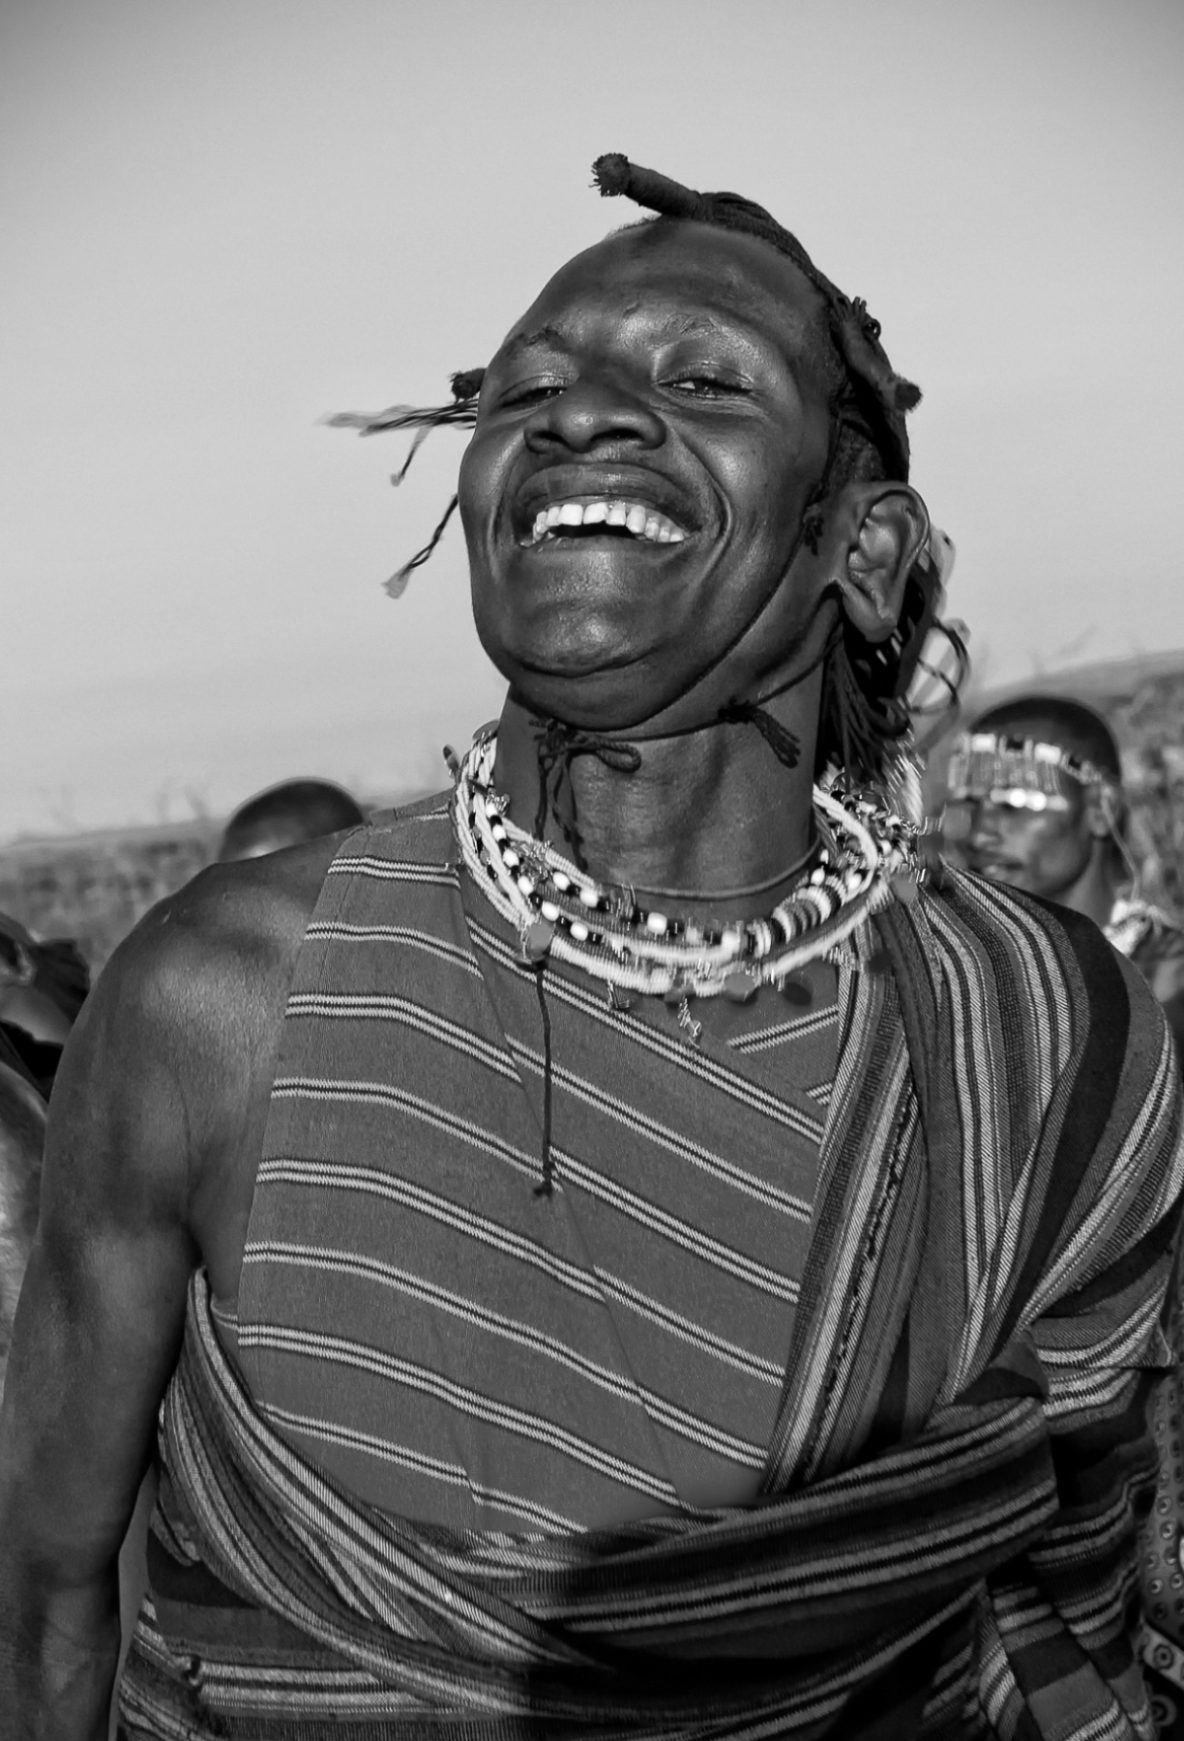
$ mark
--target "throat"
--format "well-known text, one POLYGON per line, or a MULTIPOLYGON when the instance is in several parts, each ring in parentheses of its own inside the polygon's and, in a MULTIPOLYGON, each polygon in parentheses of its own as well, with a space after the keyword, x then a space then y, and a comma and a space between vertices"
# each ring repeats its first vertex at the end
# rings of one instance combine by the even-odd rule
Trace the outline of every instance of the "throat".
POLYGON ((804 753, 788 768, 746 717, 656 739, 638 732, 600 733, 542 719, 508 702, 497 742, 496 788, 508 798, 508 815, 521 830, 550 845, 600 882, 737 918, 753 917, 803 870, 816 844, 809 763, 804 753))

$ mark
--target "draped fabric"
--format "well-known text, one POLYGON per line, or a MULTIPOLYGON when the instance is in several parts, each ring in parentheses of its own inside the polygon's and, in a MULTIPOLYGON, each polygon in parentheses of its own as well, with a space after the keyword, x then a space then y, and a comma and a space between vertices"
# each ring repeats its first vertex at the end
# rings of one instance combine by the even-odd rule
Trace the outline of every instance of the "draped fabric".
MULTIPOLYGON (((161 1417, 162 1484, 151 1583, 121 1694, 124 1722, 134 1735, 484 1737, 629 1735, 702 1737, 1149 1736, 1150 1710, 1132 1652, 1135 1515, 1155 1470, 1145 1411, 1152 1379, 1169 1361, 1159 1323, 1183 1181, 1176 1062, 1160 1014, 1139 978, 1086 922, 973 878, 951 877, 941 893, 881 913, 839 958, 839 1062, 829 1105, 792 1346, 757 1500, 717 1514, 665 1513, 612 1530, 517 1534, 417 1526, 351 1500, 263 1419, 221 1353, 196 1282, 182 1358, 161 1417)), ((422 828, 395 820, 374 832, 366 849, 395 866, 415 863, 422 828)), ((442 877, 440 903, 460 898, 442 877)))
POLYGON ((259 1418, 216 1339, 203 1274, 192 1283, 184 1357, 164 1408, 161 1458, 168 1473, 155 1523, 154 1589, 136 1637, 136 1662, 123 1690, 124 1719, 151 1734, 178 1687, 236 1735, 239 1714, 326 1722, 396 1720, 398 1735, 463 1712, 473 1735, 517 1734, 514 1718, 569 1736, 822 1734, 856 1685, 877 1685, 879 1706, 919 1717, 935 1664, 965 1654, 976 1619, 980 1580, 1037 1537, 1056 1511, 1055 1477, 1036 1382, 1001 1362, 986 1399, 951 1406, 910 1446, 786 1496, 698 1520, 668 1518, 619 1530, 532 1538, 418 1527, 349 1501, 259 1418), (926 1672, 920 1683, 901 1682, 899 1662, 913 1651, 926 1672), (204 1568, 191 1583, 174 1566, 204 1568), (265 1673, 254 1660, 271 1645, 265 1673))
POLYGON ((530 967, 514 933, 446 862, 454 848, 447 816, 428 816, 392 835, 378 830, 343 846, 326 878, 293 978, 236 1301, 215 1301, 256 1405, 278 1432, 357 1497, 399 1514, 454 1527, 555 1531, 595 1528, 695 1503, 748 1500, 759 1492, 780 1397, 804 1265, 838 1049, 837 972, 820 962, 795 983, 795 1005, 776 995, 742 1006, 715 999, 694 1045, 659 998, 622 1012, 578 971, 530 967), (556 1189, 540 1195, 544 1124, 556 1189))

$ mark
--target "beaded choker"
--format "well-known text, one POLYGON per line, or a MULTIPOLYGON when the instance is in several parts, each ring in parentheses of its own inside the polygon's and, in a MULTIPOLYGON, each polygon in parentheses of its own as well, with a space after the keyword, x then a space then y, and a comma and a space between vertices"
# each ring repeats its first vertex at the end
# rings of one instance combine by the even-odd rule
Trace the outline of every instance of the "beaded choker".
POLYGON ((601 884, 547 844, 519 829, 506 815, 507 800, 492 789, 497 732, 488 727, 478 735, 455 773, 454 826, 463 861, 478 888, 499 914, 517 929, 525 958, 541 964, 548 956, 574 965, 608 985, 613 1001, 627 1007, 630 993, 657 995, 684 1008, 689 999, 721 996, 747 1003, 763 984, 781 988, 789 974, 832 950, 893 894, 906 901, 914 899, 920 875, 916 853, 917 828, 866 797, 841 792, 835 783, 814 786, 815 815, 822 844, 797 884, 766 918, 721 923, 641 909, 629 888, 601 884))

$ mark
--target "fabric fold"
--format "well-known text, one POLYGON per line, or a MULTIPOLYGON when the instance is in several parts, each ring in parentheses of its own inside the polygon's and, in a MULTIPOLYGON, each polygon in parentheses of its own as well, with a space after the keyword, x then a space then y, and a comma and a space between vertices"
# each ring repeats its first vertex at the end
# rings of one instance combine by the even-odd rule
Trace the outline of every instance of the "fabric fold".
POLYGON ((173 1594, 148 1604, 124 1686, 125 1717, 152 1703, 143 1672, 170 1652, 215 1720, 265 1716, 285 1681, 297 1709, 303 1680, 364 1679, 371 1709, 392 1717, 531 1716, 584 1733, 682 1734, 704 1721, 703 1735, 744 1736, 759 1716, 786 1734, 809 1734, 834 1705, 931 1634, 964 1632, 988 1573, 1038 1536, 1056 1510, 1056 1492, 1040 1401, 1026 1381, 1004 1378, 989 1404, 949 1407, 921 1438, 857 1469, 754 1507, 603 1532, 532 1538, 421 1528, 357 1505, 281 1440, 259 1416, 216 1338, 204 1272, 193 1277, 184 1352, 161 1415, 163 1485, 153 1530, 174 1567, 173 1594), (261 1670, 255 1688, 245 1659, 254 1613, 292 1628, 287 1663, 261 1670), (235 1609, 232 1649, 217 1618, 222 1607, 235 1609), (200 1594, 185 1602, 185 1567, 202 1578, 200 1594), (211 1573, 227 1594, 224 1604, 212 1599, 211 1573))

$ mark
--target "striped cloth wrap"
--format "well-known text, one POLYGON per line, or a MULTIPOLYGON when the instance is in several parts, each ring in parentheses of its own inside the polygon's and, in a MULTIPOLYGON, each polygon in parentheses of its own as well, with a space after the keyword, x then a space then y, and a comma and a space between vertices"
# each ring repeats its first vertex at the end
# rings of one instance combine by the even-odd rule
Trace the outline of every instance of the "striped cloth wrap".
POLYGON ((356 1504, 289 1448, 258 1415, 215 1337, 203 1273, 193 1279, 184 1356, 162 1414, 163 1462, 168 1471, 154 1523, 153 1587, 135 1644, 138 1661, 124 1688, 124 1719, 140 1732, 165 1735, 156 1702, 176 1700, 159 1682, 187 1677, 197 1707, 217 1715, 211 1727, 178 1733, 255 1734, 242 1720, 271 1718, 282 1735, 346 1734, 402 1719, 383 1734, 445 1736, 463 1716, 465 1736, 543 1734, 735 1737, 822 1734, 861 1684, 870 1710, 919 1719, 918 1682, 899 1674, 901 1659, 924 1667, 926 1684, 941 1661, 967 1649, 985 1577, 1037 1537, 1057 1510, 1056 1484, 1037 1382, 1032 1373, 999 1361, 980 1400, 971 1395, 946 1409, 920 1439, 865 1466, 751 1508, 562 1537, 527 1537, 421 1528, 356 1504), (198 1583, 171 1574, 175 1566, 206 1569, 198 1583))
POLYGON ((1161 1322, 1184 1178, 1177 1062, 1160 1013, 1136 974, 1087 923, 976 879, 953 876, 939 893, 887 909, 858 935, 840 971, 840 1046, 802 1295, 761 1497, 749 1506, 692 1516, 666 1515, 610 1531, 536 1535, 450 1530, 392 1517, 350 1499, 263 1421, 217 1342, 204 1277, 194 1278, 183 1354, 160 1415, 162 1483, 150 1552, 150 1583, 120 1694, 125 1734, 171 1737, 391 1737, 401 1741, 508 1741, 512 1737, 840 1738, 845 1741, 938 1736, 1149 1738, 1153 1719, 1134 1654, 1137 1521, 1156 1471, 1146 1407, 1155 1376, 1170 1364, 1161 1322))

